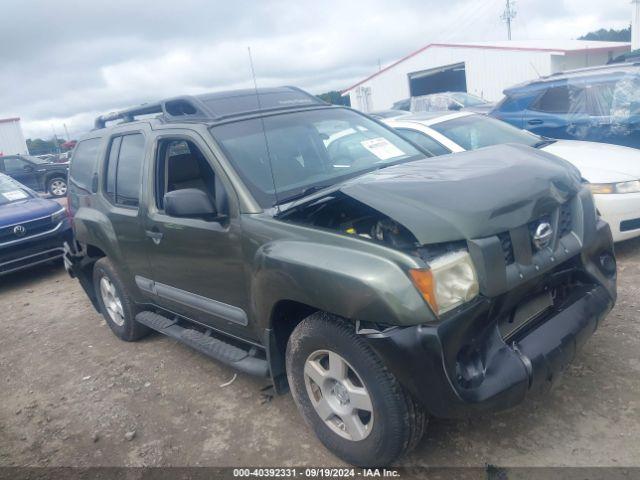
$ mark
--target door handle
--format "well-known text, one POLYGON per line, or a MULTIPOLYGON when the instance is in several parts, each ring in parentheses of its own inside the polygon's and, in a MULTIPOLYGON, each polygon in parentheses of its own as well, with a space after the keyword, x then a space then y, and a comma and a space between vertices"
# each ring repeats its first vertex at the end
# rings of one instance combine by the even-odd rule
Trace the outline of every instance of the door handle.
POLYGON ((537 119, 533 119, 526 122, 530 125, 539 125, 543 124, 543 120, 537 119))
POLYGON ((154 243, 154 244, 158 245, 161 241, 163 238, 164 234, 161 232, 153 230, 146 230, 145 233, 147 237, 151 238, 154 243))

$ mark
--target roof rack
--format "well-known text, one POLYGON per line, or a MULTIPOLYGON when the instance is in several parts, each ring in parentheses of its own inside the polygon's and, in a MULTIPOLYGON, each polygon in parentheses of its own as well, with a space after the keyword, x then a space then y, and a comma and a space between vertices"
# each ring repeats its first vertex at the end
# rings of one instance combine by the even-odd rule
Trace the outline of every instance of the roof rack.
POLYGON ((640 62, 636 61, 634 62, 627 62, 603 65, 563 71, 550 74, 533 80, 520 83, 507 88, 503 91, 505 95, 509 93, 516 93, 531 86, 538 86, 547 84, 551 82, 562 80, 573 77, 588 78, 591 72, 593 75, 627 71, 636 71, 637 67, 640 67, 640 62))
POLYGON ((629 62, 610 63, 603 65, 587 67, 562 71, 553 73, 547 76, 541 78, 547 78, 583 73, 587 73, 593 71, 609 70, 613 70, 622 68, 627 67, 635 67, 640 66, 640 62, 636 61, 627 61, 629 62))
POLYGON ((125 122, 131 122, 135 120, 137 116, 163 113, 162 102, 147 104, 143 104, 139 106, 130 108, 115 112, 113 112, 100 116, 95 119, 94 126, 97 129, 101 129, 106 127, 106 123, 117 120, 122 120, 125 122))
POLYGON ((318 98, 295 87, 275 87, 277 88, 251 89, 212 93, 193 96, 180 96, 111 113, 97 117, 94 124, 96 129, 105 128, 107 122, 118 120, 125 122, 131 122, 140 116, 154 114, 161 114, 164 121, 221 121, 225 119, 267 112, 322 106, 328 105, 318 98))

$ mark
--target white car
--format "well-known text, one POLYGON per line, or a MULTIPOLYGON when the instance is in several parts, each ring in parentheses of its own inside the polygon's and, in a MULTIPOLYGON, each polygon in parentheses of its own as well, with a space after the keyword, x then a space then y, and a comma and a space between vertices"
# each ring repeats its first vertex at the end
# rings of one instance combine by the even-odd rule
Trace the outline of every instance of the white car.
POLYGON ((508 124, 486 116, 468 112, 441 112, 420 114, 384 121, 390 126, 402 133, 405 137, 436 155, 466 151, 502 143, 518 143, 538 148, 569 161, 580 170, 584 179, 589 182, 600 214, 609 223, 616 242, 640 236, 640 150, 632 148, 593 142, 548 139, 514 127, 508 124))

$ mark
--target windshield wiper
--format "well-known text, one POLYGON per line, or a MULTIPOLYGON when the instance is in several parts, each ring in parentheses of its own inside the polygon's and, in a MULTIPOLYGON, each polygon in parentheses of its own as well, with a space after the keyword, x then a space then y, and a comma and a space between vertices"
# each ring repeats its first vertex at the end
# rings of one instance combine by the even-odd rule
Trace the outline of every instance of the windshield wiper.
POLYGON ((302 190, 302 191, 282 199, 278 199, 277 205, 288 203, 300 199, 313 193, 323 189, 328 188, 328 186, 319 185, 315 185, 306 188, 302 190))

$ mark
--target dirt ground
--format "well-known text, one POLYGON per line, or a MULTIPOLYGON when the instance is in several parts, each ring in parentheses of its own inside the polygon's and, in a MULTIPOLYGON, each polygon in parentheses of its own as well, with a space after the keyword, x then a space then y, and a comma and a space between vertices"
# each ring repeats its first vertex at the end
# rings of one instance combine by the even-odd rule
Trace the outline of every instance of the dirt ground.
MULTIPOLYGON (((235 372, 168 338, 155 334, 135 344, 118 341, 94 310, 77 282, 67 277, 61 266, 53 266, 0 278, 0 466, 271 466, 340 465, 339 461, 324 449, 300 419, 290 395, 271 399, 260 391, 267 383, 242 374, 228 385, 235 372)), ((529 400, 509 412, 462 421, 432 420, 423 440, 415 452, 400 461, 400 465, 457 466, 483 466, 487 464, 506 466, 640 466, 640 240, 619 245, 619 299, 617 307, 576 358, 560 385, 546 397, 529 400)))

